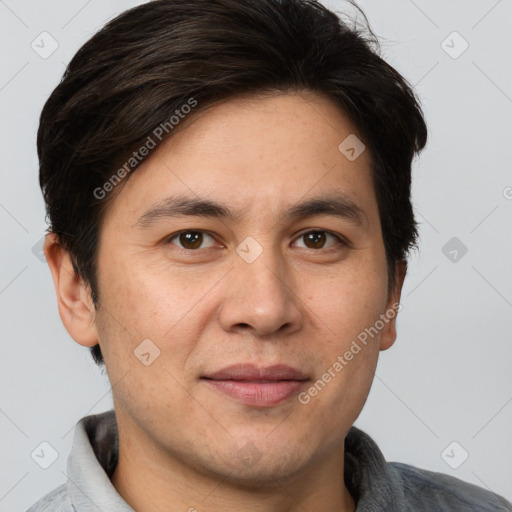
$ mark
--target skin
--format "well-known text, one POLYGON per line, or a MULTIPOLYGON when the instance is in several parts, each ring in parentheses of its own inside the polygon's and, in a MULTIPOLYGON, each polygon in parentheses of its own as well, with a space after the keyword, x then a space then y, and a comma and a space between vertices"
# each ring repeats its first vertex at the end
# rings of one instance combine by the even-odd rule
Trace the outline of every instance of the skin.
POLYGON ((229 510, 270 512, 315 511, 355 511, 355 503, 343 482, 343 442, 368 397, 380 350, 388 349, 397 337, 394 318, 307 404, 301 404, 295 395, 272 407, 244 406, 199 378, 234 363, 249 361, 261 365, 284 363, 304 371, 314 384, 366 327, 399 302, 406 264, 398 264, 395 291, 388 295, 386 260, 375 193, 371 180, 369 151, 365 151, 354 161, 349 161, 337 147, 349 134, 359 134, 344 113, 326 97, 306 92, 229 99, 191 118, 143 163, 111 200, 101 227, 98 258, 99 310, 94 309, 87 284, 74 275, 68 255, 59 245, 54 235, 48 235, 44 250, 54 279, 62 321, 73 339, 86 348, 100 343, 112 389, 120 439, 120 457, 112 482, 122 497, 137 511, 195 510, 212 512, 229 510), (162 218, 145 229, 135 225, 138 218, 162 198, 178 193, 224 202, 241 214, 237 221, 203 217, 162 218), (309 197, 336 192, 347 194, 363 211, 367 222, 359 227, 345 219, 324 215, 287 221, 282 214, 290 206, 309 197), (144 339, 150 339, 160 350, 160 356, 146 367, 133 353, 144 339), (248 235, 254 238, 264 251, 249 264, 235 250, 248 235), (194 250, 172 235, 181 230, 205 230, 203 245, 194 250), (313 246, 303 235, 314 229, 327 231, 324 245, 313 246), (252 462, 243 461, 244 447, 251 446, 252 462), (350 243, 344 247, 328 233, 337 233, 350 243))

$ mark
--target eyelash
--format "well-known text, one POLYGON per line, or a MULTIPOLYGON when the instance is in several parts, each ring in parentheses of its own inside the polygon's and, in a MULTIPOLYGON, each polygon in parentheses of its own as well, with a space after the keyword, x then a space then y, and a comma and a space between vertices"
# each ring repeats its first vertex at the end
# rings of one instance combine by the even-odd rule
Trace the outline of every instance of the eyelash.
MULTIPOLYGON (((294 240, 297 240, 306 235, 312 233, 324 233, 330 235, 336 239, 337 243, 330 247, 317 249, 305 247, 305 249, 317 252, 323 251, 326 252, 331 252, 337 249, 338 244, 344 247, 348 246, 349 244, 343 237, 331 231, 322 229, 310 229, 299 234, 294 240)), ((186 230, 182 230, 171 235, 165 239, 164 243, 175 245, 171 241, 175 238, 184 233, 199 233, 206 234, 215 240, 215 237, 207 231, 198 229, 188 229, 186 230)), ((197 252, 201 249, 192 249, 176 246, 178 250, 186 252, 197 252)))

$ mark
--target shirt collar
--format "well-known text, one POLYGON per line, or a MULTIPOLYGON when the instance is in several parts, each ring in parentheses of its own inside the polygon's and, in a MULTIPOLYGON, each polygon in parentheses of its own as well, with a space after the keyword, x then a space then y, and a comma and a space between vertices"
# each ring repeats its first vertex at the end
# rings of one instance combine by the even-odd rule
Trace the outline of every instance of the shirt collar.
POLYGON ((123 512, 135 512, 118 493, 110 480, 117 464, 118 452, 118 439, 115 412, 111 410, 104 413, 84 417, 76 424, 72 449, 68 458, 67 467, 68 487, 72 503, 77 512, 106 512, 112 510, 123 512))
POLYGON ((364 432, 353 426, 350 430, 345 440, 344 478, 348 489, 357 503, 356 512, 368 512, 378 510, 393 512, 402 510, 399 504, 404 503, 405 498, 402 483, 398 472, 394 471, 386 461, 382 453, 373 439, 364 432))

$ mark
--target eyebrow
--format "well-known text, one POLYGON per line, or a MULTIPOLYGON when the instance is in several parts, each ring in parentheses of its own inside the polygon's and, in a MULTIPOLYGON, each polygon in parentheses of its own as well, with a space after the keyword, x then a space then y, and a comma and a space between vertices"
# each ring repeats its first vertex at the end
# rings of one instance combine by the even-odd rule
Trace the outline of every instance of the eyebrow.
MULTIPOLYGON (((195 216, 225 219, 234 222, 240 221, 242 214, 229 206, 213 200, 196 198, 187 196, 170 196, 160 201, 146 211, 139 217, 134 226, 147 227, 162 219, 195 216)), ((313 197, 293 205, 282 215, 283 219, 294 221, 315 216, 325 215, 332 216, 346 220, 358 227, 368 227, 368 220, 363 210, 348 196, 339 194, 333 195, 313 197)))

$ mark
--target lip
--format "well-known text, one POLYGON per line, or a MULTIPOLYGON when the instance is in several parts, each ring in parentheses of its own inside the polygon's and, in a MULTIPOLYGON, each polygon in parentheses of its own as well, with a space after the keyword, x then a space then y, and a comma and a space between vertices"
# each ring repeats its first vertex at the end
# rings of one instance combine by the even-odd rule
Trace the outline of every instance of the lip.
POLYGON ((257 407, 269 407, 279 404, 299 391, 309 379, 303 372, 287 365, 281 364, 265 367, 259 367, 253 364, 235 364, 200 378, 207 384, 229 396, 242 404, 257 407))
POLYGON ((266 367, 262 367, 249 363, 235 364, 224 368, 216 372, 205 375, 204 378, 215 380, 259 381, 264 380, 274 381, 283 380, 305 380, 309 377, 299 370, 284 364, 278 364, 266 367))

